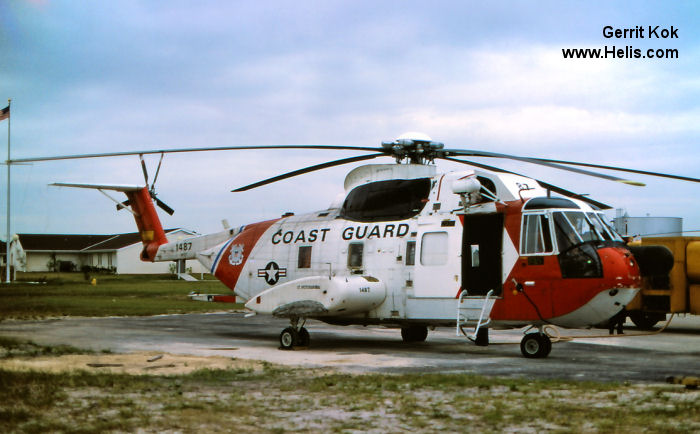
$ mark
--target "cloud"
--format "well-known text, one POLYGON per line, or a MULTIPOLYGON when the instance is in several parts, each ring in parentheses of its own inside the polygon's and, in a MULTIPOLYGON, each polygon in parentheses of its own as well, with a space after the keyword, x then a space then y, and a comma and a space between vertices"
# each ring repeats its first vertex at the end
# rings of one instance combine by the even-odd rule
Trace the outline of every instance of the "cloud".
MULTIPOLYGON (((4 55, 0 78, 13 99, 13 156, 43 155, 179 147, 272 144, 327 144, 373 146, 407 131, 422 131, 450 146, 621 165, 693 176, 697 162, 700 48, 692 30, 693 4, 662 8, 652 3, 616 3, 587 8, 568 2, 494 4, 444 3, 437 7, 419 2, 303 2, 290 7, 280 2, 259 3, 177 2, 161 4, 132 1, 83 5, 58 1, 35 8, 16 6, 2 10, 0 48, 4 55), (601 36, 602 25, 640 21, 680 26, 682 39, 663 43, 680 49, 681 57, 675 60, 566 60, 560 55, 563 47, 599 47, 612 43, 601 36)), ((178 210, 170 222, 202 231, 217 229, 219 218, 242 223, 291 211, 312 210, 326 206, 342 188, 343 175, 352 167, 341 167, 268 186, 253 193, 233 195, 229 189, 263 178, 351 154, 296 152, 242 152, 166 157, 158 188, 163 199, 178 210)), ((99 217, 111 204, 89 192, 45 189, 52 181, 142 182, 136 157, 104 161, 41 164, 13 169, 23 188, 16 193, 19 231, 75 231, 73 212, 81 208, 81 229, 99 232, 132 229, 129 216, 99 217)), ((505 167, 601 195, 602 201, 637 203, 655 215, 672 209, 700 223, 695 206, 680 206, 698 193, 690 187, 660 182, 664 189, 641 194, 538 168, 503 161, 505 167)))

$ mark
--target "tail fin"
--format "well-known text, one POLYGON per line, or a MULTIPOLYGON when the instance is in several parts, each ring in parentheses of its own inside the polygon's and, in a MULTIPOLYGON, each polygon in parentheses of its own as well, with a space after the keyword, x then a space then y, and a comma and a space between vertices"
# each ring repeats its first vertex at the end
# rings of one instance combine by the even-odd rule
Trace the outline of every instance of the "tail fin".
POLYGON ((55 183, 50 185, 58 186, 97 189, 118 204, 118 208, 126 208, 127 205, 120 203, 104 192, 106 190, 119 191, 125 193, 128 199, 127 203, 131 208, 130 210, 134 216, 142 242, 144 247, 141 254, 141 260, 153 262, 160 245, 166 244, 168 242, 155 208, 153 201, 147 187, 116 185, 105 185, 62 183, 55 183))
POLYGON ((168 242, 150 195, 146 187, 144 187, 136 191, 125 191, 133 212, 134 216, 144 247, 141 254, 141 261, 154 261, 155 256, 159 246, 168 242))

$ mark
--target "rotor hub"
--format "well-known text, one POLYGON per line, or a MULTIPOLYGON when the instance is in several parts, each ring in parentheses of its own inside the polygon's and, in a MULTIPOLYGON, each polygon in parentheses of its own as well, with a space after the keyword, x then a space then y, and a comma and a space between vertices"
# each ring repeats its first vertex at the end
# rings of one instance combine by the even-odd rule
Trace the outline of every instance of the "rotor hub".
POLYGON ((401 135, 393 141, 389 142, 382 142, 382 149, 388 154, 392 155, 396 160, 398 164, 407 159, 410 164, 425 164, 432 163, 434 159, 440 157, 445 153, 441 152, 444 147, 444 143, 434 141, 424 133, 409 132, 401 135))

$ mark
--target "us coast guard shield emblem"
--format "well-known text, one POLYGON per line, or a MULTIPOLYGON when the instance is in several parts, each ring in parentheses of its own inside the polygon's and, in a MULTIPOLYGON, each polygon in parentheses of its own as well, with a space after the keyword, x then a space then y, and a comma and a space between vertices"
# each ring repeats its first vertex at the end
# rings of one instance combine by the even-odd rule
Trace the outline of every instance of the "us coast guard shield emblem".
POLYGON ((228 260, 231 266, 236 266, 242 264, 244 259, 244 244, 237 244, 232 246, 228 260))

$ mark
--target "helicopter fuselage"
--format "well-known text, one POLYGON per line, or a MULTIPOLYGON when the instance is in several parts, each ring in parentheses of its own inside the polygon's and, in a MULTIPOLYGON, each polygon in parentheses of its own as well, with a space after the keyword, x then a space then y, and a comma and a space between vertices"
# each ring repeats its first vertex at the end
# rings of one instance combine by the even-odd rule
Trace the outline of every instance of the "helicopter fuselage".
POLYGON ((347 176, 345 201, 322 211, 259 222, 217 234, 161 245, 155 260, 196 257, 254 311, 282 316, 301 316, 339 324, 379 324, 402 327, 414 324, 429 326, 454 325, 456 300, 465 292, 468 297, 484 297, 490 290, 496 299, 490 314, 492 326, 517 326, 527 324, 552 324, 570 327, 583 327, 601 323, 616 314, 633 298, 640 286, 640 269, 617 235, 588 204, 570 199, 552 198, 533 180, 513 175, 468 171, 437 174, 429 172, 431 166, 393 165, 363 166, 347 176), (483 189, 466 194, 452 187, 469 178, 476 178, 483 189))

